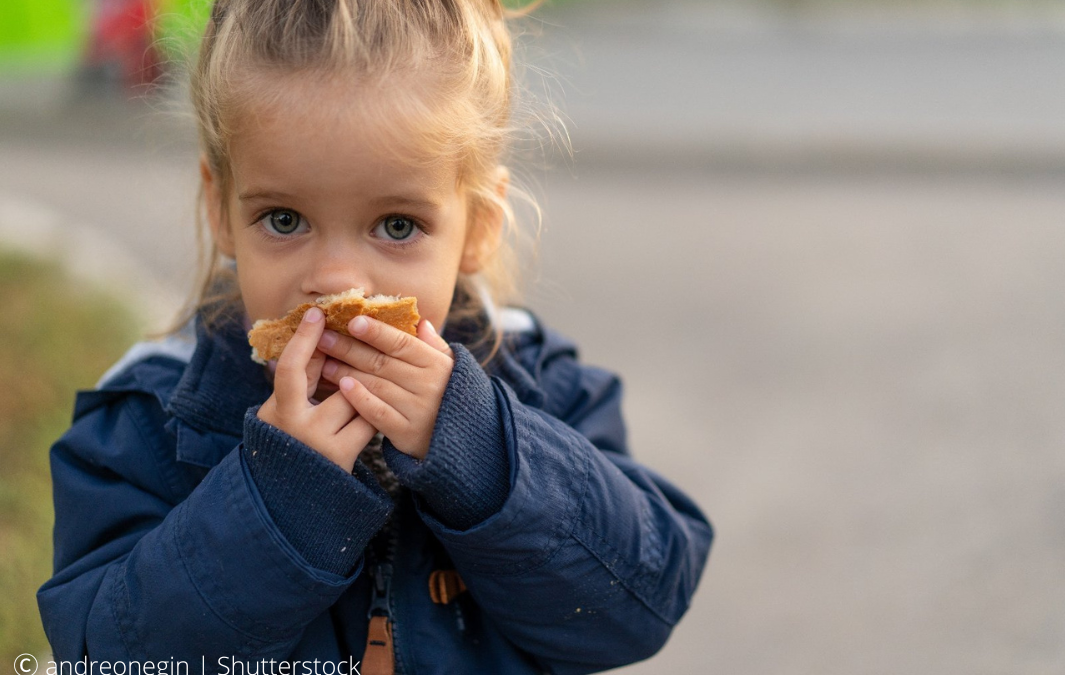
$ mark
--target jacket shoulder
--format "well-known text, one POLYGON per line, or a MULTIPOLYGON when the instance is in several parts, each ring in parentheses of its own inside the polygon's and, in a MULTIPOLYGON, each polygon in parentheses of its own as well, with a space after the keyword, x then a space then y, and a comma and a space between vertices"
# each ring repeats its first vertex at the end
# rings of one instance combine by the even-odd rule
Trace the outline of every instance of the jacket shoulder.
POLYGON ((538 409, 581 431, 598 447, 627 454, 625 426, 621 412, 622 387, 620 378, 613 372, 580 362, 578 347, 573 340, 543 324, 533 313, 521 310, 524 318, 512 314, 509 326, 519 325, 521 330, 508 330, 508 323, 501 322, 504 332, 503 347, 499 356, 490 364, 489 372, 503 380, 515 391, 522 403, 538 409))
POLYGON ((176 439, 167 429, 171 418, 167 411, 167 404, 187 366, 183 353, 170 346, 160 348, 158 343, 142 343, 132 347, 100 381, 97 388, 79 392, 75 402, 72 424, 51 448, 51 463, 57 498, 100 480, 113 481, 118 476, 138 493, 152 494, 175 504, 187 491, 190 479, 182 473, 175 462, 176 439))
POLYGON ((110 402, 120 396, 137 393, 145 394, 157 399, 161 407, 165 409, 171 395, 191 358, 196 346, 195 338, 181 332, 159 341, 147 341, 134 344, 97 382, 95 389, 79 393, 75 408, 75 419, 103 403, 110 402))

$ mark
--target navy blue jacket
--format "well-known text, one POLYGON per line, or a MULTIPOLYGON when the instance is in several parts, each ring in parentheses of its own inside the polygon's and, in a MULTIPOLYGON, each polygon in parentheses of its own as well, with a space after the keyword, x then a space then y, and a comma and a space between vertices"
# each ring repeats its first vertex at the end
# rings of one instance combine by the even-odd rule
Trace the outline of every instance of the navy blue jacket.
POLYGON ((384 444, 383 456, 402 488, 391 496, 361 461, 351 475, 292 437, 258 420, 254 412, 272 391, 262 367, 252 363, 243 329, 235 324, 210 334, 199 328, 193 340, 138 348, 93 391, 78 394, 72 427, 51 449, 55 510, 55 574, 37 593, 42 619, 57 660, 182 660, 226 673, 234 659, 357 661, 364 652, 373 587, 369 567, 385 559, 393 565, 387 607, 392 619, 397 673, 586 673, 637 661, 656 653, 687 608, 705 564, 712 534, 708 523, 690 498, 629 457, 620 407, 621 385, 613 375, 578 363, 574 345, 523 313, 525 328, 507 333, 502 351, 484 368, 461 342, 461 330, 446 330, 456 358, 426 460, 419 462, 384 444), (455 568, 469 590, 447 604, 434 604, 428 589, 431 572, 455 568), (383 527, 390 533, 385 553, 373 553, 383 527))

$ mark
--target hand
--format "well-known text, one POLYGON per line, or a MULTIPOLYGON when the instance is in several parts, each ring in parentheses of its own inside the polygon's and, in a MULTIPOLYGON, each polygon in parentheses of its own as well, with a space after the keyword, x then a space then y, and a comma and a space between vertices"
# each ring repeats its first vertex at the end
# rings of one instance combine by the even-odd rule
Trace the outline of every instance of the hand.
POLYGON ((428 452, 433 430, 443 396, 453 368, 453 355, 449 346, 436 332, 431 323, 424 319, 419 323, 416 337, 369 317, 361 316, 353 319, 347 326, 351 337, 325 330, 317 348, 330 357, 323 366, 321 377, 340 386, 340 391, 359 414, 385 435, 397 449, 418 459, 424 459, 428 452))
POLYGON ((367 419, 357 414, 356 410, 341 392, 335 392, 318 405, 310 399, 316 390, 327 357, 315 349, 324 331, 324 315, 319 308, 313 307, 306 312, 295 334, 283 351, 278 361, 274 377, 274 392, 259 410, 257 418, 283 431, 312 448, 350 473, 359 454, 375 434, 376 430, 367 419))

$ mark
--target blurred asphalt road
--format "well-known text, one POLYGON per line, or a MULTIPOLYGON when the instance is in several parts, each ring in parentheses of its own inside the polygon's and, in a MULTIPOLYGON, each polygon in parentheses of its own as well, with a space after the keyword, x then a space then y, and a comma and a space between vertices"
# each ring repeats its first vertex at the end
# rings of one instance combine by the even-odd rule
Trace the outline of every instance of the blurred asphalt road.
MULTIPOLYGON (((525 173, 545 211, 541 274, 529 302, 547 321, 578 339, 586 360, 623 373, 634 454, 693 494, 714 522, 719 536, 693 607, 659 656, 624 673, 834 674, 1055 673, 1065 672, 1065 351, 1065 86, 1065 23, 1060 12, 833 14, 672 3, 591 3, 550 11, 530 59, 561 76, 546 88, 564 91, 576 159, 525 173)), ((186 123, 146 113, 145 107, 68 101, 61 84, 0 87, 0 229, 9 241, 52 223, 73 242, 122 242, 121 268, 180 297, 190 280, 195 174, 193 136, 186 123)))

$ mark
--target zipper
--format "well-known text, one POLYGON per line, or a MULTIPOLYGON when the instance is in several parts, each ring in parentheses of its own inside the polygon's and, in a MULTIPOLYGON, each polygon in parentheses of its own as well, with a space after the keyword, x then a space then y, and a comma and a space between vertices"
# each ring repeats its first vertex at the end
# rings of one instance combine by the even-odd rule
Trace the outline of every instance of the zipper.
POLYGON ((392 584, 405 504, 410 498, 408 491, 403 488, 389 469, 381 453, 382 436, 378 433, 359 458, 373 473, 394 504, 393 512, 382 529, 372 539, 366 550, 366 568, 371 578, 371 596, 367 616, 368 620, 367 639, 360 671, 364 675, 402 675, 403 669, 399 655, 394 605, 392 595, 392 584))
POLYGON ((373 572, 373 596, 367 616, 369 620, 367 635, 367 641, 360 672, 366 675, 392 675, 396 674, 391 603, 391 586, 393 569, 390 563, 382 563, 375 566, 373 572))
POLYGON ((366 646, 360 671, 364 675, 401 675, 402 669, 396 657, 395 620, 392 598, 392 583, 394 572, 393 562, 395 558, 399 540, 398 506, 382 532, 378 536, 377 547, 371 546, 370 550, 375 561, 371 568, 372 586, 372 596, 367 615, 369 621, 366 646))

